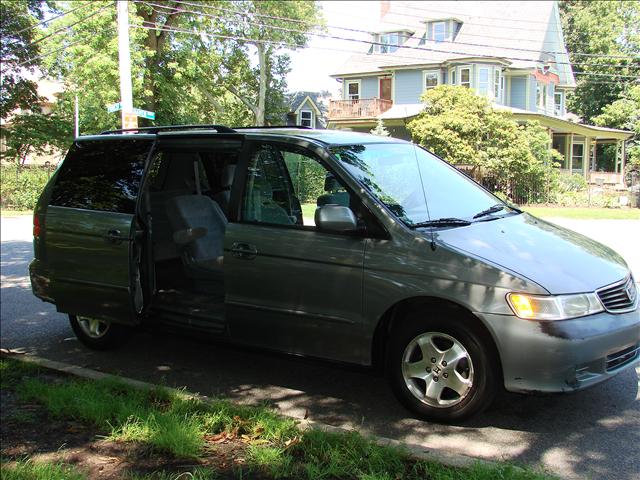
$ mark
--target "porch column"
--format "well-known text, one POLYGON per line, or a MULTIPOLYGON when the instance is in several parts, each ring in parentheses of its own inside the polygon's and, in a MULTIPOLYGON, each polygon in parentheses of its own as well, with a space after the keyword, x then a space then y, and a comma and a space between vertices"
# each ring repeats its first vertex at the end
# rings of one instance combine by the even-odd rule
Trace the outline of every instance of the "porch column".
POLYGON ((567 135, 566 147, 565 151, 566 167, 569 171, 569 173, 571 173, 572 167, 572 159, 573 143, 573 139, 574 135, 575 134, 571 133, 567 135))
POLYGON ((593 156, 591 164, 591 171, 596 171, 597 165, 597 157, 596 159, 597 151, 597 138, 594 138, 593 147, 592 146, 593 156))
POLYGON ((624 184, 624 178, 626 159, 626 141, 622 139, 621 160, 620 168, 620 172, 622 175, 622 179, 623 179, 622 183, 624 184))
POLYGON ((589 183, 590 177, 589 173, 590 169, 591 137, 585 135, 585 143, 583 153, 583 171, 584 177, 589 183))
POLYGON ((621 147, 620 143, 622 143, 618 140, 616 140, 615 157, 614 172, 617 173, 621 173, 619 169, 620 159, 620 151, 621 147))

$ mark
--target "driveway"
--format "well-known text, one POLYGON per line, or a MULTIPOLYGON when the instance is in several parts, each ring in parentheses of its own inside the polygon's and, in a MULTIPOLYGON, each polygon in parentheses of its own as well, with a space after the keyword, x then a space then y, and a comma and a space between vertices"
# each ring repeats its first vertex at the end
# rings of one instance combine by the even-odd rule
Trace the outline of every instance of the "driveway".
MULTIPOLYGON (((565 478, 588 478, 630 480, 640 478, 640 402, 639 383, 640 369, 627 371, 606 383, 580 393, 546 396, 524 396, 503 393, 488 411, 472 420, 456 426, 437 425, 413 419, 393 398, 383 379, 368 370, 204 342, 185 337, 145 333, 136 334, 127 345, 116 353, 89 352, 74 339, 65 316, 57 313, 51 305, 40 302, 30 292, 26 269, 31 256, 31 219, 27 217, 2 218, 2 276, 0 324, 2 347, 18 348, 50 359, 74 363, 86 367, 173 386, 185 386, 188 390, 208 395, 218 395, 248 403, 268 402, 284 413, 301 418, 306 414, 312 419, 429 447, 438 447, 462 454, 540 465, 565 478)), ((592 221, 556 220, 562 224, 593 237, 616 248, 630 263, 636 278, 640 280, 640 259, 636 241, 640 236, 640 221, 606 220, 592 221)))

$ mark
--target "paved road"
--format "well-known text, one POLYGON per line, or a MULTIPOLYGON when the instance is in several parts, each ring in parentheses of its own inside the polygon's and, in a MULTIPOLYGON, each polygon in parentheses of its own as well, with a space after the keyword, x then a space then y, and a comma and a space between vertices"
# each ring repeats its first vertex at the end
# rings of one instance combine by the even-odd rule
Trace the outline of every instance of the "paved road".
MULTIPOLYGON (((542 465, 566 478, 583 478, 629 480, 640 478, 640 368, 626 372, 603 385, 575 394, 531 397, 509 394, 502 394, 489 411, 459 426, 436 425, 413 419, 392 397, 383 379, 367 370, 202 342, 193 339, 141 332, 116 354, 91 352, 81 347, 74 338, 65 317, 31 295, 26 275, 26 266, 31 257, 30 218, 2 218, 2 274, 0 330, 2 347, 21 348, 45 357, 144 380, 178 386, 209 395, 219 395, 249 403, 269 402, 286 414, 302 417, 307 411, 311 419, 349 427, 430 447, 444 447, 451 451, 476 456, 542 465)), ((630 261, 636 277, 640 278, 640 253, 631 240, 640 238, 640 221, 566 221, 558 221, 611 245, 630 261)))

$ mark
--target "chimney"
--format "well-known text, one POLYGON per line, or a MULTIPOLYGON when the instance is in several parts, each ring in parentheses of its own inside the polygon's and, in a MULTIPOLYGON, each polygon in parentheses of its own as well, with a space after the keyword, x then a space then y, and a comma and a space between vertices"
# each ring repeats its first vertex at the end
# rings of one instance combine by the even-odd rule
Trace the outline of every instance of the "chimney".
POLYGON ((391 1, 389 0, 380 0, 380 20, 382 20, 385 15, 389 12, 391 5, 391 1))

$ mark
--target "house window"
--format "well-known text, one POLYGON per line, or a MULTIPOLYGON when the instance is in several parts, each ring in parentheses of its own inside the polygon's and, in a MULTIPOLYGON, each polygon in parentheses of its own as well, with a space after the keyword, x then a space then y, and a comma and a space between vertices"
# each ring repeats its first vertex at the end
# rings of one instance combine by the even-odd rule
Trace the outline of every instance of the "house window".
POLYGON ((299 125, 313 128, 313 112, 310 110, 301 110, 300 113, 299 121, 299 125))
POLYGON ((470 68, 461 68, 460 71, 460 85, 465 87, 470 88, 471 84, 470 68))
POLYGON ((489 86, 489 68, 479 68, 478 79, 478 89, 479 93, 483 95, 487 95, 489 86))
POLYGON ((501 97, 502 90, 501 87, 502 86, 501 81, 501 73, 499 69, 495 69, 494 72, 494 97, 496 101, 500 101, 501 97))
POLYGON ((449 70, 449 74, 450 82, 448 82, 452 85, 456 85, 456 68, 449 70))
POLYGON ((433 70, 429 71, 425 71, 423 74, 423 80, 424 90, 428 90, 434 88, 440 84, 440 72, 437 70, 433 70))
POLYGON ((360 81, 349 81, 346 86, 347 94, 347 98, 350 100, 359 100, 360 96, 360 81))
POLYGON ((572 146, 572 164, 571 168, 573 173, 582 173, 583 169, 584 161, 584 150, 585 146, 584 143, 574 143, 572 146))
POLYGON ((389 33, 377 35, 377 43, 379 43, 376 50, 380 53, 392 53, 396 52, 403 43, 406 38, 406 35, 400 32, 393 32, 389 33))
POLYGON ((538 83, 536 88, 537 100, 537 104, 539 108, 544 109, 546 108, 547 86, 543 84, 538 83))
POLYGON ((446 40, 446 23, 444 22, 437 22, 433 23, 433 40, 437 42, 442 42, 446 40))
POLYGON ((564 114, 564 97, 563 92, 555 92, 554 95, 554 111, 556 116, 563 116, 564 114))

